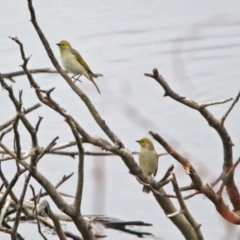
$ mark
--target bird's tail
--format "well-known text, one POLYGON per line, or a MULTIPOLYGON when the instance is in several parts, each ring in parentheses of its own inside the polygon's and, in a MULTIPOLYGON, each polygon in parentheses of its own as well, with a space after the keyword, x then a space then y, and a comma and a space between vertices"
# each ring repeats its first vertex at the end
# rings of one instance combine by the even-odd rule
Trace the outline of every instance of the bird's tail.
POLYGON ((150 188, 147 186, 143 186, 143 187, 142 191, 148 194, 150 192, 150 188))
POLYGON ((93 73, 92 75, 91 73, 92 77, 96 78, 101 77, 103 77, 103 74, 95 74, 93 73))
POLYGON ((101 94, 99 89, 97 85, 93 79, 91 75, 89 79, 91 81, 92 81, 96 88, 99 93, 100 94, 101 94))
POLYGON ((100 94, 101 94, 99 89, 94 80, 93 81, 94 76, 96 78, 104 75, 100 74, 95 74, 91 72, 87 71, 83 74, 89 79, 89 80, 93 82, 93 83, 97 89, 99 93, 100 94))

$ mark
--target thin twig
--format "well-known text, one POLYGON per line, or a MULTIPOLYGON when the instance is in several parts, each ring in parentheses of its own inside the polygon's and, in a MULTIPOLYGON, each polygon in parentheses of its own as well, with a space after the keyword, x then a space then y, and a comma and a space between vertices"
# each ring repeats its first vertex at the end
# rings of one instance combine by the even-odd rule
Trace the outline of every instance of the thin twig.
POLYGON ((34 210, 35 214, 35 217, 37 221, 38 228, 38 232, 39 232, 43 239, 47 240, 47 239, 43 233, 42 233, 40 225, 38 218, 37 211, 36 212, 37 205, 35 193, 35 191, 32 185, 30 183, 30 187, 32 191, 34 202, 35 208, 35 212, 34 210))
MULTIPOLYGON (((2 73, 2 77, 8 79, 13 82, 17 82, 12 78, 15 77, 21 76, 27 74, 23 71, 16 71, 14 72, 6 73, 2 73)), ((40 68, 38 69, 31 69, 29 70, 31 74, 42 73, 59 73, 55 70, 51 70, 50 68, 40 68)))
POLYGON ((57 141, 59 137, 58 136, 54 138, 44 150, 42 150, 42 152, 38 155, 37 159, 37 163, 50 149, 54 146, 55 146, 56 142, 57 141))
POLYGON ((221 119, 220 122, 220 123, 222 127, 227 117, 235 105, 238 101, 240 96, 240 90, 239 92, 231 105, 228 110, 221 119))
MULTIPOLYGON (((191 194, 190 194, 187 196, 183 197, 184 200, 187 200, 199 194, 201 194, 201 193, 197 191, 195 193, 191 194)), ((181 190, 180 189, 180 191, 181 191, 181 190)))
POLYGON ((25 180, 25 183, 20 197, 18 206, 16 215, 14 223, 12 230, 12 235, 11 233, 12 239, 17 239, 17 230, 19 225, 21 212, 22 210, 23 203, 27 188, 31 177, 31 173, 29 173, 25 180))
MULTIPOLYGON (((16 173, 10 184, 10 186, 8 182, 8 181, 5 176, 3 172, 2 173, 1 163, 0 166, 0 177, 2 180, 4 184, 6 189, 5 193, 3 197, 4 198, 6 199, 7 195, 9 194, 15 203, 18 204, 18 199, 12 190, 13 187, 18 179, 18 176, 16 176, 20 173, 16 173)), ((2 199, 1 202, 1 207, 2 207, 4 203, 4 199, 2 199)))
MULTIPOLYGON (((56 184, 54 188, 57 189, 65 182, 75 173, 73 171, 72 173, 66 176, 65 174, 62 179, 56 184)), ((48 196, 48 192, 44 192, 40 194, 38 194, 39 199, 40 198, 46 196, 48 196)), ((30 201, 32 201, 35 199, 31 198, 30 201)))
POLYGON ((13 127, 11 127, 7 129, 1 133, 0 137, 0 141, 2 141, 3 137, 8 133, 12 131, 13 127))
POLYGON ((220 195, 222 195, 222 190, 223 192, 224 187, 226 184, 226 183, 231 175, 232 175, 233 172, 240 162, 240 158, 238 158, 238 159, 231 168, 223 180, 223 181, 218 191, 216 192, 220 195))
POLYGON ((201 103, 199 104, 200 108, 203 108, 214 105, 223 104, 228 102, 234 99, 232 98, 228 98, 228 99, 217 101, 209 102, 205 103, 201 103))
POLYGON ((2 171, 1 166, 1 162, 0 165, 0 176, 4 181, 6 189, 4 193, 1 197, 0 204, 0 209, 2 209, 2 207, 9 193, 14 200, 15 198, 15 202, 18 202, 17 197, 14 195, 13 194, 12 189, 15 185, 17 181, 18 180, 20 175, 23 174, 26 170, 27 169, 23 169, 17 172, 13 178, 10 183, 8 183, 3 174, 2 171))
POLYGON ((168 169, 165 174, 159 182, 161 182, 168 178, 172 173, 174 168, 174 165, 171 165, 168 169))
POLYGON ((76 188, 75 200, 73 204, 73 205, 77 212, 79 212, 81 207, 82 195, 84 179, 84 150, 82 144, 81 139, 77 131, 76 127, 70 118, 66 118, 66 121, 69 125, 75 138, 77 145, 79 153, 78 173, 78 180, 76 188))
POLYGON ((197 223, 190 213, 182 197, 181 192, 178 185, 174 172, 172 175, 172 181, 173 187, 177 197, 179 204, 181 208, 181 212, 184 213, 185 216, 195 231, 198 238, 198 240, 202 240, 204 239, 201 231, 200 228, 201 225, 197 223))
MULTIPOLYGON (((0 126, 0 131, 1 131, 12 124, 13 124, 16 118, 15 116, 14 118, 13 118, 9 120, 5 123, 1 125, 0 126)), ((23 115, 24 113, 25 115, 38 108, 41 107, 41 104, 39 103, 32 106, 33 107, 28 108, 23 111, 23 115)), ((0 82, 1 80, 1 75, 0 77, 0 82)))

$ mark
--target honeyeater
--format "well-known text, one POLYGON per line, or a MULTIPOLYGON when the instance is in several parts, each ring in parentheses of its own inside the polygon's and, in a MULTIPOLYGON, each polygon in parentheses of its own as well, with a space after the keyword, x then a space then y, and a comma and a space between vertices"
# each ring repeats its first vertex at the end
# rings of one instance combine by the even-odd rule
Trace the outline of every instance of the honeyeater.
MULTIPOLYGON (((139 154, 139 166, 144 173, 150 176, 154 175, 155 176, 157 172, 158 166, 158 155, 154 148, 152 141, 147 138, 143 138, 137 141, 140 145, 141 146, 141 150, 139 154)), ((143 192, 148 193, 150 192, 150 188, 148 186, 144 186, 143 188, 143 192)))
POLYGON ((61 55, 61 58, 62 64, 66 71, 70 72, 70 73, 74 74, 73 78, 74 77, 78 75, 80 76, 83 75, 88 79, 93 82, 99 93, 101 92, 93 79, 104 75, 100 74, 94 74, 89 67, 77 50, 71 47, 70 43, 64 40, 62 40, 57 44, 59 47, 61 55))

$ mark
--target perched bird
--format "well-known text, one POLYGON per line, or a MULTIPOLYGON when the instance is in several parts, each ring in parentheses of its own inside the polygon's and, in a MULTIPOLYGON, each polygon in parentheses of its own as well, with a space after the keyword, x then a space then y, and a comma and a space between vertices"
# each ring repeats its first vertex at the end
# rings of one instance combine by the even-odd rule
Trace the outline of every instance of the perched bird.
POLYGON ((83 75, 88 79, 93 82, 93 83, 100 94, 100 91, 93 79, 94 77, 96 78, 104 75, 100 74, 94 74, 78 52, 79 51, 77 51, 71 47, 70 43, 64 40, 62 40, 57 44, 59 47, 61 55, 61 58, 62 64, 66 71, 70 72, 70 73, 74 74, 73 78, 74 77, 78 75, 80 76, 77 79, 82 75, 83 75))
MULTIPOLYGON (((138 142, 140 144, 141 148, 141 150, 139 154, 139 166, 144 173, 150 176, 153 174, 155 176, 157 172, 158 166, 158 155, 154 148, 154 146, 152 142, 147 138, 142 138, 142 139, 135 142, 138 142)), ((150 192, 150 188, 148 186, 144 186, 143 188, 143 192, 148 193, 150 192)))

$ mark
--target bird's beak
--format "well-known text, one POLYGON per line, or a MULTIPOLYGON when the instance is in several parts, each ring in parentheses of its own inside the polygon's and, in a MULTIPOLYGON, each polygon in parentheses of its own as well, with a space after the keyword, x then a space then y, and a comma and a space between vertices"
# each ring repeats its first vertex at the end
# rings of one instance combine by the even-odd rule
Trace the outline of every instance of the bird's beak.
POLYGON ((140 140, 136 140, 136 142, 140 143, 140 140))
POLYGON ((60 46, 60 44, 58 42, 56 45, 60 46))

